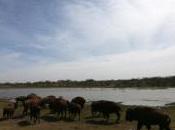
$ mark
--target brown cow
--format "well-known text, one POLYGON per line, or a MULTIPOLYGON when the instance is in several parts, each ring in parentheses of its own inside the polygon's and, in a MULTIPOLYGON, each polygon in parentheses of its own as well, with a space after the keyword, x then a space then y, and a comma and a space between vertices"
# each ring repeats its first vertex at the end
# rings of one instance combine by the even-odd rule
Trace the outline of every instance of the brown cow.
POLYGON ((151 128, 151 125, 159 125, 160 130, 166 129, 164 130, 170 130, 170 127, 169 127, 171 120, 169 116, 165 113, 157 109, 148 107, 136 107, 134 108, 128 108, 126 112, 126 120, 129 121, 134 121, 132 120, 138 121, 137 128, 137 130, 140 130, 144 124, 146 126, 148 130, 152 129, 151 128))

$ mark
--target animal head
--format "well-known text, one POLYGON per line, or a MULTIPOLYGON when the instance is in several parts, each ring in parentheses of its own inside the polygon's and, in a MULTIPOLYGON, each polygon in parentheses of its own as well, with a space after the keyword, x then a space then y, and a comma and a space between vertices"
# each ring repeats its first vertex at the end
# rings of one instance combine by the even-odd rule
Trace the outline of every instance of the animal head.
POLYGON ((121 112, 122 110, 118 103, 116 103, 116 107, 117 111, 121 112))

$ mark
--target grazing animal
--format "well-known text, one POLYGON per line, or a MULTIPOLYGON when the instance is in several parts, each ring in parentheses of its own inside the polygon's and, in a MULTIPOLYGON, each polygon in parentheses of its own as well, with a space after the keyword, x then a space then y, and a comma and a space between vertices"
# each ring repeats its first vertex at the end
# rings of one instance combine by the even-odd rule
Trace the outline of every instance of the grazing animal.
POLYGON ((116 122, 119 122, 120 118, 120 113, 121 109, 119 105, 117 103, 110 101, 105 100, 102 100, 98 101, 92 102, 91 107, 91 111, 92 115, 93 115, 98 112, 103 114, 103 116, 108 122, 109 117, 111 113, 115 113, 117 115, 117 119, 116 122))
POLYGON ((80 105, 76 103, 72 102, 71 103, 70 102, 68 107, 69 115, 69 119, 76 119, 74 118, 78 115, 80 121, 80 119, 81 105, 80 105))
POLYGON ((26 100, 23 105, 24 105, 23 111, 23 115, 27 116, 25 115, 27 115, 29 110, 31 106, 41 106, 41 99, 37 97, 32 97, 34 98, 28 99, 26 100))
POLYGON ((58 118, 63 119, 61 118, 66 118, 68 105, 69 105, 69 101, 66 100, 62 98, 56 98, 52 105, 51 111, 52 110, 57 113, 58 117, 58 118))
POLYGON ((81 108, 82 110, 86 101, 83 97, 76 97, 74 98, 70 101, 78 104, 82 107, 81 108))
POLYGON ((103 101, 93 101, 91 104, 91 111, 92 117, 96 116, 98 113, 99 115, 102 114, 102 110, 100 109, 101 105, 101 102, 103 101))
POLYGON ((38 119, 38 123, 40 123, 40 110, 41 110, 40 106, 36 105, 37 106, 30 106, 30 121, 32 121, 33 120, 35 124, 38 119))
POLYGON ((23 107, 23 115, 26 116, 27 116, 30 105, 30 100, 28 100, 24 102, 23 107))
POLYGON ((41 103, 41 99, 37 98, 32 98, 27 100, 26 100, 24 105, 23 114, 23 115, 27 116, 28 115, 29 116, 31 121, 33 120, 35 124, 38 119, 38 122, 40 122, 40 117, 41 103))
POLYGON ((126 120, 129 121, 136 121, 138 122, 137 126, 137 130, 140 130, 144 124, 146 126, 148 130, 152 129, 151 128, 151 125, 158 125, 160 129, 161 130, 165 129, 166 130, 170 130, 170 127, 169 127, 171 120, 169 116, 165 113, 157 109, 148 107, 137 107, 133 108, 128 108, 126 112, 126 120))
POLYGON ((16 108, 16 104, 15 106, 16 103, 12 103, 14 104, 8 104, 8 106, 4 108, 3 109, 3 118, 5 118, 9 119, 13 118, 14 113, 16 108))
POLYGON ((49 105, 49 108, 52 109, 52 106, 54 102, 56 99, 56 97, 51 95, 52 96, 48 96, 42 99, 40 103, 42 107, 43 106, 49 105))

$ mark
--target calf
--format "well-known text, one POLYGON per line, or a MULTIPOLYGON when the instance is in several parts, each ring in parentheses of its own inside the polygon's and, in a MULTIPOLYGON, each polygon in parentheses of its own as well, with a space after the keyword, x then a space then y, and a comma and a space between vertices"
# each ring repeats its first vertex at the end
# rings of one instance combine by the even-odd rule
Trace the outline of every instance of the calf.
POLYGON ((11 119, 13 117, 16 107, 15 103, 11 104, 8 104, 8 106, 4 108, 3 109, 3 118, 11 119))

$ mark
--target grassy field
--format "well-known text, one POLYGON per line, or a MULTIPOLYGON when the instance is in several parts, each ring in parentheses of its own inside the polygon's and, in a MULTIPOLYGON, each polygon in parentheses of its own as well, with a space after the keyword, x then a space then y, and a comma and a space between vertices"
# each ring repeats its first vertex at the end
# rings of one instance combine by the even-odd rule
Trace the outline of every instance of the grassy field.
MULTIPOLYGON (((128 106, 122 106, 123 111, 120 123, 118 124, 115 123, 115 117, 116 116, 112 115, 108 123, 103 120, 103 118, 92 118, 90 113, 90 109, 89 105, 86 105, 86 106, 82 112, 80 122, 77 118, 75 121, 62 120, 58 120, 56 116, 52 114, 49 114, 49 110, 47 109, 43 109, 42 111, 41 120, 40 124, 35 124, 31 123, 27 117, 22 117, 20 116, 22 112, 22 108, 20 106, 16 111, 14 117, 14 119, 7 120, 1 119, 0 124, 0 130, 134 130, 136 127, 136 122, 126 122, 124 118, 125 116, 125 110, 126 110, 128 106)), ((175 106, 171 106, 171 107, 162 108, 170 114, 172 120, 171 127, 172 130, 175 129, 175 106)), ((7 102, 0 101, 0 117, 2 117, 2 108, 7 105, 7 102)), ((152 127, 152 130, 158 130, 158 127, 154 126, 156 127, 152 127)), ((145 128, 144 128, 141 130, 145 130, 145 128)))

